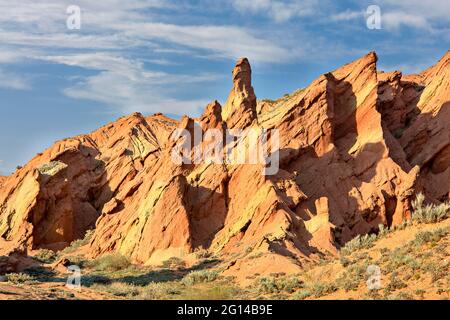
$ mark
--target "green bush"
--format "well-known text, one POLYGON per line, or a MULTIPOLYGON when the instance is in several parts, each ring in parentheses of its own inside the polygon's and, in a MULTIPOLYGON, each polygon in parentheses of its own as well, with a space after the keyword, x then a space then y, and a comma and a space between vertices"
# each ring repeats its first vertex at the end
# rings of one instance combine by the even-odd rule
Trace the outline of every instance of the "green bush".
POLYGON ((168 269, 177 269, 184 268, 186 265, 185 261, 177 257, 171 257, 171 258, 167 260, 162 263, 162 267, 168 269))
POLYGON ((301 289, 292 296, 293 300, 303 300, 311 296, 312 294, 312 292, 308 289, 301 289))
POLYGON ((420 192, 416 197, 416 199, 412 201, 413 212, 412 217, 413 215, 413 220, 422 223, 435 223, 443 220, 447 218, 450 211, 450 203, 443 203, 439 205, 427 204, 429 205, 424 205, 425 196, 420 192))
POLYGON ((42 249, 38 251, 34 257, 34 258, 40 262, 45 263, 53 263, 55 260, 57 256, 55 252, 51 250, 46 249, 42 249))
POLYGON ((141 294, 141 288, 131 284, 123 283, 119 282, 115 282, 109 285, 95 285, 91 288, 95 289, 99 289, 102 291, 107 292, 114 295, 114 296, 130 298, 135 297, 141 294))
POLYGON ((77 240, 73 241, 70 245, 61 251, 60 251, 59 255, 63 255, 72 253, 81 247, 88 244, 93 235, 95 231, 96 230, 90 230, 86 231, 84 238, 77 240))
POLYGON ((379 224, 379 237, 381 237, 389 233, 390 229, 389 231, 389 228, 388 228, 382 224, 379 224))
POLYGON ((212 253, 207 250, 203 248, 199 248, 194 251, 195 258, 196 257, 198 259, 207 259, 211 257, 212 255, 212 253))
POLYGON ((161 283, 153 282, 142 288, 141 292, 138 298, 142 300, 166 300, 172 296, 179 295, 181 292, 175 288, 177 287, 172 283, 161 283))
POLYGON ((397 272, 395 272, 391 274, 390 281, 385 288, 385 291, 386 293, 402 289, 407 288, 407 284, 400 279, 397 272))
POLYGON ((54 176, 55 175, 62 170, 66 168, 67 168, 67 164, 64 163, 59 161, 51 161, 51 162, 44 164, 37 169, 42 175, 54 176))
POLYGON ((182 280, 181 280, 183 284, 188 286, 193 285, 200 283, 212 282, 218 278, 218 273, 214 271, 200 270, 202 271, 194 271, 185 276, 182 280))
POLYGON ((317 282, 308 288, 314 297, 319 298, 326 295, 330 294, 336 291, 337 291, 337 287, 334 284, 317 282))
POLYGON ((128 268, 131 264, 129 260, 125 257, 119 254, 109 254, 111 255, 106 255, 99 257, 88 263, 88 267, 93 268, 98 271, 105 271, 112 272, 122 270, 128 268))
POLYGON ((415 245, 421 245, 432 242, 437 242, 441 240, 441 239, 449 234, 449 230, 448 228, 442 229, 444 228, 441 228, 434 231, 421 231, 417 233, 414 240, 412 240, 412 244, 415 245))
POLYGON ((360 235, 356 236, 355 238, 345 244, 345 246, 341 249, 341 253, 344 255, 349 255, 354 252, 358 250, 371 248, 374 244, 378 237, 374 234, 370 235, 367 234, 362 236, 360 235))
POLYGON ((25 283, 34 282, 35 280, 33 277, 27 274, 23 273, 11 273, 5 275, 7 281, 14 284, 21 284, 25 283))
POLYGON ((278 278, 274 277, 264 277, 257 279, 256 284, 258 292, 263 293, 282 293, 280 292, 292 293, 301 288, 303 288, 303 282, 296 277, 282 277, 278 278))
POLYGON ((335 283, 338 287, 343 289, 347 292, 348 291, 356 290, 364 279, 367 272, 367 268, 369 265, 367 261, 363 263, 359 264, 354 263, 348 266, 342 274, 337 278, 335 283))

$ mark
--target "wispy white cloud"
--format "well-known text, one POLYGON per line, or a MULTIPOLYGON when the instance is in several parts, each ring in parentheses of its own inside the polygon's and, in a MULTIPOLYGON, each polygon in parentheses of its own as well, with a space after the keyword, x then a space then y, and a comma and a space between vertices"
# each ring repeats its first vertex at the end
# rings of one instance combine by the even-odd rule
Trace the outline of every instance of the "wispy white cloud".
MULTIPOLYGON (((84 76, 78 79, 76 84, 64 89, 64 94, 72 98, 93 100, 105 103, 122 112, 137 111, 147 112, 160 111, 178 114, 195 113, 207 102, 203 99, 182 101, 176 98, 177 92, 171 88, 218 80, 214 74, 171 74, 149 69, 148 64, 168 65, 172 62, 164 57, 171 54, 214 59, 235 59, 245 55, 253 62, 265 62, 274 63, 292 59, 297 51, 290 47, 285 46, 263 34, 237 25, 178 25, 174 23, 156 22, 161 18, 154 13, 154 9, 179 10, 175 2, 166 0, 112 0, 98 1, 82 0, 75 2, 82 9, 82 26, 80 31, 70 31, 66 29, 67 7, 72 1, 45 0, 41 1, 24 0, 13 6, 7 0, 0 0, 0 64, 12 64, 21 61, 44 61, 96 71, 95 75, 84 76), (134 50, 146 50, 149 54, 146 61, 130 58, 134 50)), ((19 77, 5 73, 0 79, 0 86, 17 89, 25 89, 29 87, 29 83, 19 77)), ((278 16, 282 14, 283 8, 275 4, 274 8, 278 16)))
POLYGON ((0 88, 3 88, 17 90, 27 90, 31 88, 29 81, 27 79, 20 75, 4 71, 4 70, 0 69, 0 88))
POLYGON ((379 0, 375 2, 377 2, 381 7, 383 11, 387 12, 394 11, 399 11, 411 15, 423 17, 425 19, 430 22, 437 22, 438 18, 441 21, 450 21, 450 2, 445 0, 429 0, 425 1, 417 0, 379 0))
POLYGON ((142 39, 159 40, 197 49, 210 51, 211 56, 234 59, 244 56, 248 57, 251 61, 262 62, 278 62, 292 58, 292 54, 288 49, 275 45, 271 40, 262 39, 252 35, 251 32, 243 28, 234 26, 225 26, 203 25, 199 26, 187 25, 180 26, 180 25, 157 23, 146 23, 142 24, 125 24, 116 26, 128 36, 131 36, 136 39, 142 39))
POLYGON ((295 17, 301 17, 311 15, 318 12, 319 6, 319 2, 316 0, 307 0, 301 1, 291 0, 287 1, 283 0, 254 0, 250 1, 246 0, 233 0, 233 5, 236 10, 245 14, 251 13, 264 14, 279 22, 283 22, 291 19, 295 17))
POLYGON ((364 11, 361 11, 347 10, 342 12, 331 15, 330 20, 333 21, 349 21, 351 20, 363 18, 365 14, 364 11))
POLYGON ((162 111, 174 114, 196 114, 206 105, 207 101, 202 99, 185 101, 172 98, 170 88, 174 87, 179 88, 188 85, 217 80, 217 76, 209 73, 196 75, 171 74, 164 72, 157 72, 146 69, 143 62, 135 59, 131 59, 105 52, 89 53, 54 56, 43 56, 38 58, 46 61, 100 71, 95 75, 79 79, 76 84, 64 90, 64 94, 75 99, 84 99, 98 101, 114 107, 124 113, 128 113, 138 110, 142 112, 155 112, 162 111))
POLYGON ((169 44, 174 44, 193 49, 207 51, 210 57, 235 58, 246 55, 256 61, 273 62, 287 58, 289 49, 264 35, 256 35, 251 31, 245 28, 233 25, 180 25, 153 21, 158 20, 145 8, 176 8, 172 2, 160 0, 156 1, 127 1, 109 0, 98 2, 84 0, 77 3, 82 10, 82 30, 76 33, 67 31, 65 21, 67 17, 66 10, 69 1, 47 1, 37 4, 31 1, 25 1, 15 6, 9 5, 8 1, 0 0, 0 11, 2 15, 0 19, 0 43, 13 45, 68 49, 84 49, 99 50, 103 49, 120 50, 135 47, 149 47, 153 49, 158 48, 153 40, 163 41, 169 44))
POLYGON ((418 29, 423 29, 431 33, 437 32, 441 29, 442 25, 450 22, 450 2, 445 0, 430 0, 426 1, 416 0, 378 0, 374 2, 380 6, 382 13, 382 20, 383 28, 390 30, 397 29, 403 26, 418 29))
POLYGON ((403 26, 410 27, 427 29, 431 29, 431 27, 426 18, 426 17, 420 15, 407 13, 402 11, 393 11, 382 14, 382 24, 384 28, 389 29, 397 29, 403 26))

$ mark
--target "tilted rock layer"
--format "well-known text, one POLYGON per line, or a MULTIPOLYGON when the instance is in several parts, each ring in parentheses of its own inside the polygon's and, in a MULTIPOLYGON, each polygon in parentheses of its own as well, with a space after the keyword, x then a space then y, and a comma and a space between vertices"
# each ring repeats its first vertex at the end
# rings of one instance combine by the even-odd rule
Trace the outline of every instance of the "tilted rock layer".
POLYGON ((376 232, 380 224, 392 227, 411 217, 411 200, 422 191, 430 202, 448 201, 450 192, 450 52, 437 64, 420 74, 404 76, 399 71, 388 73, 376 72, 376 53, 370 53, 360 59, 319 77, 308 87, 276 101, 257 101, 251 82, 251 68, 247 59, 240 59, 233 71, 233 87, 224 108, 216 101, 207 106, 203 115, 195 120, 184 116, 179 122, 159 114, 147 117, 137 113, 120 119, 92 133, 60 141, 10 176, 0 178, 0 250, 2 255, 41 248, 62 249, 90 229, 96 229, 87 249, 89 257, 115 252, 127 256, 135 263, 158 264, 172 257, 185 257, 199 248, 207 249, 230 261, 227 271, 254 272, 262 262, 268 271, 281 265, 290 272, 298 271, 303 262, 323 254, 335 254, 343 244, 357 235, 376 232), (171 152, 176 142, 170 136, 178 129, 194 130, 197 125, 204 131, 211 129, 278 129, 280 138, 280 169, 276 175, 263 176, 263 164, 178 164, 171 159, 171 152))

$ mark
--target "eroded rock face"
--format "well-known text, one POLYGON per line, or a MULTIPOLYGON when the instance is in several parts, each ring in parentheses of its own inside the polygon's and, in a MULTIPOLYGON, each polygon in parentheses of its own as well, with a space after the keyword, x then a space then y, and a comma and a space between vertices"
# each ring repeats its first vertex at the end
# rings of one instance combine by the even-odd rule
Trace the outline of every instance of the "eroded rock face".
POLYGON ((420 94, 417 102, 415 106, 417 114, 404 129, 404 132, 399 140, 406 154, 408 161, 413 165, 421 166, 420 183, 427 195, 435 200, 445 201, 449 197, 450 183, 450 132, 449 128, 450 116, 450 50, 436 65, 417 75, 406 77, 407 80, 415 82, 420 94))
POLYGON ((242 58, 237 63, 233 71, 233 87, 225 104, 222 110, 222 117, 224 121, 226 121, 228 128, 232 128, 243 129, 249 126, 256 118, 256 109, 257 101, 251 81, 251 67, 249 62, 246 58, 242 58))
POLYGON ((216 253, 229 262, 225 273, 251 272, 257 262, 276 261, 287 270, 298 272, 303 262, 320 254, 336 254, 340 246, 358 234, 376 232, 379 224, 395 225, 410 217, 410 203, 416 192, 424 190, 430 201, 446 201, 449 195, 450 139, 448 112, 450 68, 448 54, 435 66, 418 75, 404 76, 400 72, 378 73, 376 69, 376 53, 370 53, 360 59, 319 77, 308 87, 276 101, 257 102, 251 83, 251 68, 247 59, 239 60, 233 72, 233 87, 224 108, 216 101, 207 106, 203 115, 194 120, 186 116, 177 121, 158 114, 146 118, 138 113, 125 117, 92 133, 59 142, 10 177, 0 178, 0 234, 2 247, 26 250, 41 247, 61 248, 83 235, 86 230, 96 228, 87 250, 90 257, 116 251, 141 264, 158 264, 172 257, 184 257, 200 247, 216 253), (280 170, 273 176, 262 176, 263 164, 204 163, 180 164, 172 161, 171 152, 176 142, 170 137, 176 129, 185 129, 193 133, 197 126, 204 132, 209 129, 278 129, 280 137, 280 170))

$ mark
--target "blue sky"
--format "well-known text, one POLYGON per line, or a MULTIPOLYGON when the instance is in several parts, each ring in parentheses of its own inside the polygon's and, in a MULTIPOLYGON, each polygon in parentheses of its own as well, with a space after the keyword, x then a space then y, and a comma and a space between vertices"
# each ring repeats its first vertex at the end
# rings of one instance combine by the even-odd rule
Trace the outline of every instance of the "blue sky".
POLYGON ((137 111, 147 114, 161 112, 176 117, 185 114, 197 117, 208 102, 215 99, 224 102, 231 85, 231 70, 237 57, 248 56, 253 67, 254 87, 258 98, 276 98, 306 85, 321 74, 332 70, 373 50, 379 55, 379 69, 390 70, 399 69, 407 73, 417 72, 435 63, 450 47, 450 1, 386 0, 375 1, 291 0, 191 0, 104 0, 100 1, 28 0, 0 0, 0 174, 8 174, 57 140, 93 130, 125 114, 137 111), (365 11, 369 5, 378 5, 381 10, 381 29, 372 30, 367 28, 365 11), (68 5, 78 5, 81 9, 81 30, 69 30, 66 25, 68 5))

